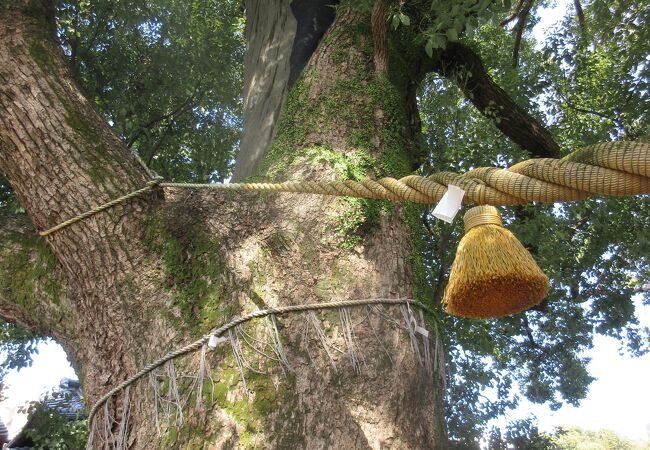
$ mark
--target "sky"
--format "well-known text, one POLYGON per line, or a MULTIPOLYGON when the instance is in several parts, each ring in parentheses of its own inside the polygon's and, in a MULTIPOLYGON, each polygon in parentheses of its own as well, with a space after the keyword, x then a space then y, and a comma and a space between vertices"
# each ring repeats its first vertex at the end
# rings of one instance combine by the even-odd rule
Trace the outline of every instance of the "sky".
MULTIPOLYGON (((647 380, 650 374, 650 353, 638 359, 619 353, 620 343, 614 338, 596 335, 594 339, 594 347, 582 355, 591 358, 587 371, 597 380, 591 383, 587 397, 576 407, 565 405, 557 411, 552 411, 545 405, 534 404, 524 400, 518 408, 490 424, 504 428, 510 422, 533 415, 537 418, 537 425, 540 431, 551 433, 558 427, 569 427, 574 426, 590 430, 609 429, 622 436, 635 441, 650 440, 650 391, 647 380)), ((643 326, 650 326, 650 306, 643 305, 640 296, 635 296, 634 301, 637 317, 643 326)))
MULTIPOLYGON (((584 355, 591 358, 588 368, 590 374, 597 379, 591 385, 586 399, 582 401, 579 407, 565 406, 553 413, 547 406, 525 402, 516 410, 495 423, 503 426, 509 421, 527 417, 532 412, 537 418, 540 430, 550 432, 557 426, 578 426, 590 430, 610 429, 627 438, 637 440, 650 440, 650 390, 647 385, 650 374, 650 354, 637 359, 619 354, 619 344, 615 339, 598 335, 594 341, 594 348, 584 355)), ((7 426, 11 437, 20 430, 26 421, 26 416, 19 410, 29 402, 37 400, 46 392, 57 386, 63 377, 76 378, 74 371, 69 364, 62 348, 52 341, 39 344, 39 353, 34 358, 32 367, 10 372, 5 379, 7 399, 0 404, 0 417, 7 426)), ((542 17, 532 34, 539 42, 543 41, 547 30, 564 17, 567 8, 565 0, 558 0, 542 17)), ((650 326, 650 306, 644 306, 638 297, 635 303, 638 318, 643 325, 650 326)))
POLYGON ((22 427, 25 423, 27 418, 25 414, 21 412, 21 408, 27 407, 29 402, 38 400, 47 392, 58 386, 61 379, 66 378, 78 379, 69 363, 63 348, 53 341, 49 340, 38 345, 38 354, 33 356, 33 366, 18 371, 12 370, 5 376, 4 383, 7 388, 4 392, 6 399, 0 403, 0 417, 9 430, 10 437, 14 436, 22 427))

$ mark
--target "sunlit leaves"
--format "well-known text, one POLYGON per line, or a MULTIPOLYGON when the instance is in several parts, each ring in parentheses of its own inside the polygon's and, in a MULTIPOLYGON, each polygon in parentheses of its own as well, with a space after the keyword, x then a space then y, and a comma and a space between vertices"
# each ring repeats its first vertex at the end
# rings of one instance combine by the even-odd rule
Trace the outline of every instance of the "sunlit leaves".
MULTIPOLYGON (((597 198, 585 202, 563 205, 530 205, 522 212, 512 208, 501 209, 509 228, 533 251, 541 267, 551 277, 552 291, 539 309, 505 319, 483 322, 449 318, 445 332, 450 346, 448 416, 450 434, 461 448, 470 448, 486 429, 486 422, 517 404, 518 394, 556 409, 564 403, 576 404, 585 397, 591 380, 583 353, 591 348, 595 332, 620 339, 621 349, 635 356, 649 352, 650 332, 638 323, 632 298, 640 294, 643 302, 650 302, 650 294, 643 289, 650 276, 650 250, 647 229, 650 218, 649 198, 597 198)), ((530 38, 523 41, 517 70, 511 64, 512 35, 490 22, 477 29, 475 39, 463 41, 479 51, 492 77, 521 105, 549 126, 565 153, 586 144, 618 138, 634 138, 649 133, 648 122, 647 56, 648 40, 639 43, 649 27, 641 27, 650 8, 638 5, 591 3, 585 12, 594 30, 591 35, 580 37, 574 19, 568 19, 551 35, 542 50, 536 50, 530 38), (619 12, 622 23, 601 10, 619 12), (625 12, 627 7, 638 12, 634 19, 625 12)), ((490 120, 478 113, 455 85, 434 76, 423 86, 419 100, 430 157, 423 169, 425 173, 441 170, 466 171, 477 166, 505 166, 527 158, 526 153, 506 140, 490 120)), ((445 281, 450 259, 463 230, 457 223, 446 247, 430 238, 425 253, 431 273, 428 279, 445 281)), ((439 233, 439 242, 446 236, 434 222, 431 227, 439 233)))
POLYGON ((229 176, 240 133, 240 101, 242 80, 243 40, 243 24, 239 2, 233 0, 187 1, 176 0, 115 2, 102 0, 92 0, 89 9, 84 2, 61 2, 58 12, 59 34, 77 77, 85 90, 125 142, 133 149, 155 170, 168 180, 217 181, 229 176))
POLYGON ((413 26, 412 36, 416 39, 412 43, 416 46, 422 45, 429 58, 433 56, 434 51, 445 48, 449 42, 455 42, 464 37, 472 37, 479 25, 491 22, 497 22, 511 7, 510 1, 477 0, 447 1, 414 0, 408 1, 391 2, 392 6, 387 16, 387 20, 395 30, 402 26, 413 26))
POLYGON ((580 31, 574 21, 566 20, 546 44, 545 52, 556 65, 554 77, 557 81, 554 88, 562 102, 552 105, 555 120, 560 120, 565 124, 569 136, 578 144, 594 139, 602 140, 611 139, 635 138, 648 133, 650 104, 650 61, 648 57, 648 45, 650 33, 646 24, 650 16, 650 8, 647 2, 634 2, 625 0, 616 2, 594 2, 585 7, 588 30, 580 31))
POLYGON ((0 360, 0 381, 8 370, 30 366, 32 361, 32 355, 37 352, 36 347, 39 337, 20 325, 4 322, 0 322, 0 341, 1 345, 0 360))

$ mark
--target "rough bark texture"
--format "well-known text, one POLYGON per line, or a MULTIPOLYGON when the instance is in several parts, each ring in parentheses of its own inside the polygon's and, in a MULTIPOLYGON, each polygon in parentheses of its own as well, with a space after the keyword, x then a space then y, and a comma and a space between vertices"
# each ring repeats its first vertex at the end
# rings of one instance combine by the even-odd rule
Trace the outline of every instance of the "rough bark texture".
MULTIPOLYGON (((157 261, 140 242, 145 211, 158 203, 160 194, 152 194, 112 209, 48 237, 46 243, 34 233, 7 227, 4 232, 0 297, 3 304, 13 303, 13 313, 3 307, 2 316, 30 326, 41 333, 55 336, 68 352, 82 380, 87 400, 91 403, 110 387, 132 373, 178 339, 178 332, 157 314, 147 312, 157 310, 168 295, 160 291, 161 279, 157 261)), ((143 186, 148 179, 144 171, 76 87, 51 33, 52 27, 48 21, 49 3, 18 3, 4 10, 0 19, 0 112, 0 168, 29 215, 34 228, 44 230, 91 207, 143 186)), ((142 420, 139 406, 133 409, 134 421, 142 420)))
POLYGON ((377 0, 374 5, 371 18, 374 44, 374 60, 376 72, 385 72, 388 68, 388 54, 386 38, 386 15, 388 11, 389 4, 388 0, 377 0))
MULTIPOLYGON (((239 180, 255 173, 271 145, 287 95, 304 66, 304 61, 320 38, 320 31, 328 21, 319 16, 325 4, 339 3, 333 0, 295 0, 289 4, 305 23, 298 23, 297 28, 303 32, 296 34, 296 21, 285 4, 251 1, 247 6, 249 23, 256 23, 255 28, 247 28, 248 50, 245 67, 244 116, 244 131, 233 178, 239 180), (289 53, 289 45, 293 45, 290 61, 280 55, 289 53), (279 37, 278 28, 283 30, 279 37)), ((405 36, 393 35, 389 46, 385 18, 389 2, 378 0, 374 5, 371 18, 372 28, 366 31, 373 41, 375 70, 379 72, 387 72, 390 53, 403 72, 398 80, 393 76, 393 80, 406 97, 410 138, 408 145, 413 169, 417 168, 422 158, 421 123, 417 106, 418 89, 426 74, 434 71, 456 83, 478 110, 492 120, 505 135, 535 157, 559 157, 560 148, 546 128, 507 94, 490 76, 478 54, 464 44, 450 43, 447 48, 428 57, 422 49, 414 48, 411 41, 401 42, 405 36)))
MULTIPOLYGON (((119 381, 168 350, 190 340, 231 317, 263 306, 378 297, 416 297, 421 294, 415 224, 420 211, 378 203, 293 195, 263 196, 156 191, 62 230, 44 240, 35 236, 24 219, 3 217, 0 263, 0 315, 57 337, 76 364, 89 405, 119 381)), ((285 375, 273 364, 263 376, 246 371, 248 391, 242 387, 232 356, 222 349, 209 355, 214 388, 202 400, 205 404, 187 416, 181 428, 171 418, 163 420, 160 438, 152 431, 151 400, 145 389, 132 391, 130 448, 444 448, 440 374, 431 377, 418 365, 403 332, 376 318, 354 328, 365 361, 358 375, 345 355, 335 354, 336 370, 330 366, 314 337, 303 339, 305 316, 294 315, 281 320, 281 332, 292 371, 285 375)), ((62 55, 47 30, 44 11, 32 2, 27 9, 19 3, 0 12, 0 167, 39 231, 101 203, 143 186, 148 178, 122 143, 114 135, 71 80, 62 55)), ((343 7, 291 94, 272 149, 262 165, 275 177, 339 178, 342 170, 355 176, 408 172, 409 127, 404 79, 375 73, 370 16, 343 7)), ((344 346, 337 312, 321 315, 327 335, 344 346)), ((197 364, 196 355, 178 362, 177 369, 191 371, 197 364)), ((119 397, 109 408, 119 416, 123 402, 119 397)), ((355 323, 366 317, 363 309, 352 313, 355 323)), ((264 331, 253 323, 251 332, 264 331)), ((249 90, 258 85, 248 80, 249 90)))
MULTIPOLYGON (((0 37, 4 44, 0 56, 0 109, 0 167, 37 230, 43 230, 90 208, 143 185, 147 179, 143 171, 73 84, 62 58, 51 37, 44 30, 44 22, 14 10, 3 13, 0 37)), ((71 322, 87 320, 91 317, 104 316, 107 323, 91 322, 77 329, 68 344, 79 347, 79 362, 83 366, 91 360, 109 361, 126 348, 133 346, 147 323, 129 325, 129 317, 109 300, 125 297, 118 292, 119 284, 127 282, 124 276, 147 259, 143 249, 130 243, 138 237, 138 223, 146 201, 138 200, 100 215, 48 238, 48 246, 60 267, 67 284, 71 322)), ((119 372, 122 361, 106 368, 108 373, 119 372)), ((126 306, 137 307, 142 300, 130 299, 126 306)), ((39 304, 34 304, 35 311, 40 317, 39 304)), ((133 370, 135 361, 131 361, 128 368, 133 370)))

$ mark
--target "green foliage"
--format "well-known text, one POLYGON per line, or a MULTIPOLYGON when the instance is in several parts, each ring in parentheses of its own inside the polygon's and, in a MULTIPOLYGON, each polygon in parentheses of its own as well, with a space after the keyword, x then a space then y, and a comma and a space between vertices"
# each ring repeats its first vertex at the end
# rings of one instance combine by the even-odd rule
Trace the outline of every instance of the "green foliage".
POLYGON ((24 210, 15 197, 8 183, 5 178, 0 175, 0 209, 5 208, 11 212, 20 213, 24 213, 24 210))
POLYGON ((31 366, 32 361, 32 357, 37 351, 36 347, 39 341, 39 337, 27 329, 19 325, 5 322, 0 322, 0 342, 2 346, 2 357, 4 358, 0 363, 0 382, 8 371, 31 366))
POLYGON ((581 30, 575 22, 567 18, 546 42, 543 53, 547 61, 547 77, 553 80, 553 96, 557 101, 546 102, 549 116, 566 130, 566 142, 579 147, 594 140, 631 139, 648 134, 650 123, 650 98, 649 93, 650 67, 647 62, 648 46, 650 35, 647 25, 650 15, 647 2, 624 0, 613 3, 601 1, 590 3, 585 10, 587 29, 581 30))
POLYGON ((590 431, 578 428, 560 428, 553 436, 552 441, 554 445, 553 449, 574 450, 645 450, 650 449, 650 442, 638 443, 624 438, 609 430, 590 431))
POLYGON ((240 132, 240 97, 242 80, 243 26, 239 2, 234 0, 174 0, 154 1, 60 0, 58 7, 58 34, 76 77, 87 94, 126 143, 141 156, 146 163, 168 180, 205 182, 221 180, 229 175, 240 132))
POLYGON ((532 419, 526 419, 510 423, 504 434, 497 428, 492 429, 489 436, 489 446, 490 450, 524 449, 529 450, 558 450, 551 436, 539 432, 532 419))
MULTIPOLYGON (((541 266, 551 279, 551 292, 539 310, 532 310, 506 319, 479 322, 448 317, 446 323, 449 354, 448 422, 451 439, 461 448, 472 448, 485 433, 487 421, 517 406, 522 397, 557 408, 566 403, 577 405, 586 395, 591 378, 586 369, 587 359, 581 355, 592 346, 594 333, 615 337, 621 342, 621 350, 637 357, 650 351, 650 332, 636 318, 632 297, 638 293, 646 305, 650 302, 650 295, 641 288, 650 273, 650 249, 646 232, 650 217, 650 198, 631 198, 596 198, 574 204, 552 205, 531 205, 524 208, 507 208, 503 211, 510 228, 534 253, 541 266)), ((517 70, 509 63, 513 41, 508 31, 489 23, 478 29, 475 40, 466 42, 481 54, 492 77, 517 101, 543 122, 550 122, 550 128, 566 154, 579 146, 614 139, 632 139, 649 133, 646 50, 648 41, 639 42, 647 27, 636 26, 644 15, 636 16, 636 22, 602 14, 605 3, 597 1, 584 10, 595 29, 593 41, 586 40, 569 18, 551 35, 543 49, 537 51, 528 39, 523 41, 517 70), (567 104, 567 96, 581 103, 581 111, 567 104), (617 40, 602 37, 606 33, 615 33, 617 40)), ((478 166, 507 166, 529 156, 505 139, 494 125, 499 111, 490 119, 479 114, 455 85, 433 76, 422 86, 420 105, 425 133, 430 152, 422 171, 452 170, 462 172, 478 166)), ((427 239, 425 253, 429 281, 445 284, 454 250, 463 233, 461 219, 452 228, 432 223, 435 238, 427 239)), ((617 3, 623 17, 627 6, 634 12, 638 6, 617 3)))
POLYGON ((87 420, 75 420, 71 421, 65 418, 56 412, 48 408, 41 402, 31 403, 31 405, 28 409, 29 421, 24 431, 29 438, 33 441, 35 449, 44 450, 77 450, 85 447, 87 436, 87 420))
POLYGON ((434 51, 445 48, 449 42, 455 42, 465 36, 472 37, 479 25, 502 18, 512 6, 510 0, 502 0, 498 1, 488 0, 439 1, 416 0, 414 1, 393 3, 387 19, 395 31, 400 27, 410 27, 412 23, 416 25, 414 31, 417 45, 423 45, 426 53, 429 57, 433 57, 434 51))
POLYGON ((522 449, 537 450, 645 450, 650 449, 650 442, 634 442, 621 436, 610 430, 591 431, 575 427, 560 427, 550 434, 539 432, 531 419, 514 422, 510 425, 505 433, 495 428, 490 433, 488 446, 492 450, 522 449))

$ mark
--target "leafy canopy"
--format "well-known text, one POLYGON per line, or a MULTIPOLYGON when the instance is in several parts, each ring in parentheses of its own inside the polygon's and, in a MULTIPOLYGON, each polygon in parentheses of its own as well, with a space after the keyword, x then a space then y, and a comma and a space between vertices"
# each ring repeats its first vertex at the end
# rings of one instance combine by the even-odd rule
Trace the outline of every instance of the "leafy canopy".
MULTIPOLYGON (((646 198, 597 198, 573 204, 555 205, 530 205, 523 208, 507 208, 504 215, 509 227, 532 252, 551 279, 552 289, 541 308, 504 319, 482 322, 447 317, 447 332, 451 383, 448 392, 448 422, 451 434, 459 448, 475 448, 489 420, 517 405, 522 397, 557 409, 564 403, 576 405, 586 396, 591 378, 586 370, 587 359, 580 355, 591 347, 595 333, 618 338, 622 351, 638 357, 650 349, 648 328, 639 324, 632 299, 637 294, 644 305, 650 303, 648 290, 650 246, 646 225, 650 222, 650 201, 646 198)), ((521 44, 519 66, 513 67, 510 56, 516 38, 496 22, 484 24, 467 43, 479 52, 494 79, 518 102, 547 124, 565 153, 583 145, 616 139, 638 139, 650 133, 647 48, 647 2, 591 3, 585 7, 586 30, 570 14, 553 31, 539 49, 526 34, 521 44)), ((476 166, 506 166, 528 156, 505 140, 495 126, 499 111, 492 117, 480 116, 456 86, 434 76, 422 88, 420 103, 430 155, 425 171, 444 170, 464 171, 476 166)), ((428 264, 432 280, 445 280, 453 257, 452 251, 462 235, 461 220, 453 227, 432 223, 435 237, 429 239, 428 264)))
POLYGON ((105 0, 61 1, 58 10, 59 37, 69 59, 75 76, 117 133, 152 168, 168 180, 220 181, 229 174, 240 134, 243 44, 243 24, 239 2, 232 0, 123 0, 118 2, 105 0))

